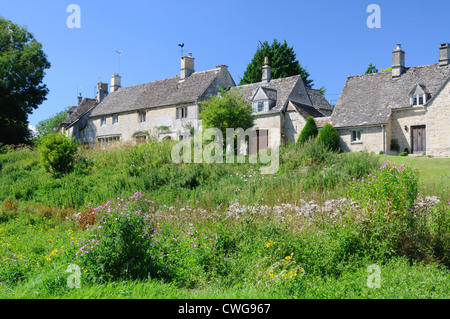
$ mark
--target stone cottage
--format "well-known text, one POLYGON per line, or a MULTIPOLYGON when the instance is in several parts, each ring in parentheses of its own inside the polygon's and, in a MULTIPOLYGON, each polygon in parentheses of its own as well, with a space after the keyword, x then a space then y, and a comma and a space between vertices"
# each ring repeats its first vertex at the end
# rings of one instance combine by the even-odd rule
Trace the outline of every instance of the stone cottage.
POLYGON ((338 129, 341 139, 341 146, 344 151, 373 151, 377 153, 381 151, 397 153, 402 152, 406 149, 412 153, 425 154, 433 156, 450 156, 450 87, 449 83, 450 73, 450 47, 448 43, 439 45, 439 62, 435 64, 412 67, 405 67, 405 53, 399 44, 393 52, 393 60, 392 71, 348 77, 329 122, 338 129))
MULTIPOLYGON (((161 140, 179 140, 185 134, 193 129, 199 129, 201 125, 199 103, 211 96, 219 93, 218 87, 225 88, 236 87, 235 83, 226 65, 219 65, 211 70, 196 72, 194 66, 194 59, 191 55, 181 57, 181 68, 180 75, 172 78, 121 88, 121 77, 116 74, 111 77, 111 92, 108 94, 108 84, 98 83, 96 99, 83 99, 79 96, 79 105, 71 109, 68 119, 60 125, 67 136, 74 136, 83 143, 106 143, 114 141, 143 141, 149 138, 161 140)), ((305 87, 300 76, 272 80, 270 68, 267 59, 263 69, 263 77, 261 82, 237 87, 253 107, 254 114, 258 115, 255 125, 259 139, 257 149, 267 148, 270 128, 280 128, 280 139, 283 143, 294 142, 302 130, 308 116, 321 117, 331 114, 332 108, 319 91, 305 87)))

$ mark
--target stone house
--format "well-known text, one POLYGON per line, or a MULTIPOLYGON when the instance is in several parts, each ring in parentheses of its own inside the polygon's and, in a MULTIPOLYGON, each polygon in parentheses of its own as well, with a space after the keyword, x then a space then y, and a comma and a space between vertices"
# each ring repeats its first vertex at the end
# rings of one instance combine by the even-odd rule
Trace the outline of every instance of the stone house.
MULTIPOLYGON (((154 138, 160 140, 180 140, 185 133, 201 127, 199 103, 211 96, 219 93, 218 87, 225 88, 236 87, 235 83, 226 65, 219 65, 211 70, 195 72, 192 54, 181 57, 181 67, 180 76, 128 87, 121 87, 121 77, 116 74, 111 77, 111 92, 108 94, 108 84, 98 83, 96 99, 83 99, 79 96, 79 105, 71 109, 71 115, 60 126, 67 136, 74 136, 82 143, 105 143, 113 141, 132 142, 154 138)), ((331 114, 332 108, 319 91, 305 87, 300 76, 271 80, 270 67, 267 60, 263 68, 263 77, 261 82, 237 87, 244 95, 254 108, 254 113, 258 116, 255 125, 259 138, 258 149, 267 148, 270 128, 280 129, 280 139, 283 143, 294 142, 302 130, 308 116, 321 118, 331 114)))
POLYGON ((448 42, 439 46, 439 62, 435 64, 412 67, 405 67, 405 53, 399 44, 393 52, 393 60, 392 71, 348 77, 329 122, 338 129, 341 139, 341 146, 344 151, 358 151, 362 150, 375 152, 398 153, 408 149, 409 152, 434 156, 450 157, 450 87, 449 83, 450 73, 450 50, 448 42))

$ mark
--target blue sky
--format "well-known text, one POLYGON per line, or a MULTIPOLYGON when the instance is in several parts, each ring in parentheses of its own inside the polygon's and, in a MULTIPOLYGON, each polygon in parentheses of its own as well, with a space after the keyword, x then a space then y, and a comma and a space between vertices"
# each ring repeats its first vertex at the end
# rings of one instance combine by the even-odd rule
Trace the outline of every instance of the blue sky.
POLYGON ((399 42, 406 53, 406 66, 413 66, 437 63, 439 58, 439 43, 450 42, 450 24, 447 16, 450 11, 450 0, 379 0, 336 0, 309 1, 297 0, 257 1, 249 0, 209 1, 197 0, 181 1, 177 0, 153 1, 136 0, 130 1, 68 0, 0 0, 0 16, 26 27, 42 45, 52 66, 46 73, 44 81, 50 91, 45 102, 29 116, 30 125, 34 125, 71 105, 76 105, 77 92, 81 92, 84 97, 94 97, 96 83, 100 81, 110 83, 110 75, 119 71, 117 50, 123 52, 120 61, 120 72, 123 87, 168 78, 179 74, 181 53, 178 44, 185 43, 185 53, 191 52, 195 58, 196 71, 211 69, 220 64, 226 64, 235 81, 239 82, 260 41, 286 40, 293 47, 302 66, 306 67, 316 88, 327 87, 326 98, 336 102, 348 76, 364 73, 369 63, 373 63, 380 69, 389 67, 392 63, 392 51, 399 42), (378 4, 381 10, 381 28, 370 29, 366 22, 371 13, 365 12, 370 4, 378 4), (81 10, 81 28, 69 28, 66 22, 71 13, 66 12, 69 4, 77 4, 81 10))

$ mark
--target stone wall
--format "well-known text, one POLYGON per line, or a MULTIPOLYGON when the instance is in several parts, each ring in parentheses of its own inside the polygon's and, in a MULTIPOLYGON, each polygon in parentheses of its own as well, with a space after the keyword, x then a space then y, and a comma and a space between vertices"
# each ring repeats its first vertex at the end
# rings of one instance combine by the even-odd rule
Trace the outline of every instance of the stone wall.
POLYGON ((285 145, 291 143, 295 143, 298 139, 298 138, 306 123, 306 120, 295 111, 288 110, 284 113, 283 122, 282 133, 284 133, 284 141, 285 145))
POLYGON ((364 127, 352 128, 337 128, 340 136, 340 144, 342 151, 347 152, 355 152, 362 151, 373 152, 378 153, 383 150, 383 130, 381 126, 364 127), (352 134, 352 130, 361 130, 361 140, 357 142, 351 142, 352 134))
POLYGON ((450 80, 446 84, 431 103, 426 108, 427 141, 427 145, 426 154, 437 157, 450 157, 450 132, 449 134, 450 126, 450 80))
POLYGON ((198 128, 200 124, 198 118, 198 104, 191 104, 189 105, 170 106, 153 108, 146 111, 146 121, 140 123, 137 111, 131 112, 119 113, 118 118, 118 123, 112 124, 112 115, 106 116, 106 125, 101 126, 101 117, 94 117, 89 119, 88 132, 87 140, 94 142, 100 137, 105 137, 117 135, 121 135, 121 141, 126 142, 133 141, 133 133, 140 131, 145 131, 155 138, 159 138, 160 133, 158 127, 165 126, 169 127, 169 131, 163 133, 164 137, 169 137, 172 139, 177 139, 181 133, 188 130, 188 124, 198 128), (177 107, 188 107, 188 117, 183 119, 176 119, 176 111, 177 107))
MULTIPOLYGON (((391 130, 390 128, 391 136, 388 145, 389 149, 393 140, 397 141, 399 148, 399 152, 403 152, 407 147, 410 153, 412 149, 411 140, 411 126, 425 125, 425 112, 424 108, 420 106, 421 107, 415 107, 396 109, 392 109, 391 122, 391 130)), ((425 128, 428 134, 428 127, 425 128)))

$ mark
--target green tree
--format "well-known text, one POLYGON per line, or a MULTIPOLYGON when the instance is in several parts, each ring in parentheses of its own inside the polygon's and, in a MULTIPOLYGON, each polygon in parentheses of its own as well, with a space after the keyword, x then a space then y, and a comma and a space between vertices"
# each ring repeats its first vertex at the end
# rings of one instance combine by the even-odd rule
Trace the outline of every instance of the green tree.
POLYGON ((21 27, 8 20, 0 18, 0 133, 0 142, 7 144, 15 144, 28 142, 31 134, 28 128, 28 115, 44 101, 48 91, 45 84, 41 84, 46 73, 44 71, 51 66, 42 50, 42 45, 34 39, 33 35, 27 31, 26 27, 21 27))
POLYGON ((208 101, 200 102, 201 112, 199 117, 202 121, 202 125, 204 129, 212 128, 216 128, 220 130, 225 138, 227 128, 241 128, 245 130, 254 126, 254 121, 257 117, 251 113, 253 113, 253 109, 250 103, 245 98, 238 88, 233 88, 230 90, 220 89, 219 95, 209 96, 208 101))
POLYGON ((69 107, 68 107, 63 110, 59 112, 47 119, 40 121, 36 126, 37 133, 35 137, 39 140, 43 138, 47 134, 55 132, 56 130, 63 121, 67 119, 69 107))
POLYGON ((309 117, 306 119, 306 123, 297 141, 298 146, 303 144, 310 139, 315 139, 318 134, 318 130, 317 126, 313 117, 309 117))
POLYGON ((276 38, 271 45, 266 41, 259 46, 250 64, 249 63, 243 77, 240 81, 239 85, 255 83, 260 82, 262 78, 262 67, 264 64, 265 57, 268 57, 270 66, 271 66, 272 79, 282 78, 297 75, 301 75, 301 76, 306 87, 312 87, 314 81, 309 78, 310 75, 305 68, 302 67, 296 57, 293 47, 289 47, 286 40, 282 43, 278 42, 276 38))
POLYGON ((78 149, 78 144, 76 143, 74 138, 69 138, 60 133, 51 133, 44 136, 41 143, 38 147, 38 152, 39 150, 41 164, 46 171, 57 177, 69 172, 72 171, 74 164, 74 159, 78 149))
POLYGON ((377 68, 375 68, 377 67, 371 64, 373 63, 370 63, 365 73, 366 74, 370 74, 377 73, 379 72, 377 68))
POLYGON ((318 136, 317 139, 317 143, 323 144, 326 147, 330 150, 334 152, 340 152, 339 134, 337 130, 330 124, 326 124, 320 131, 318 136))

